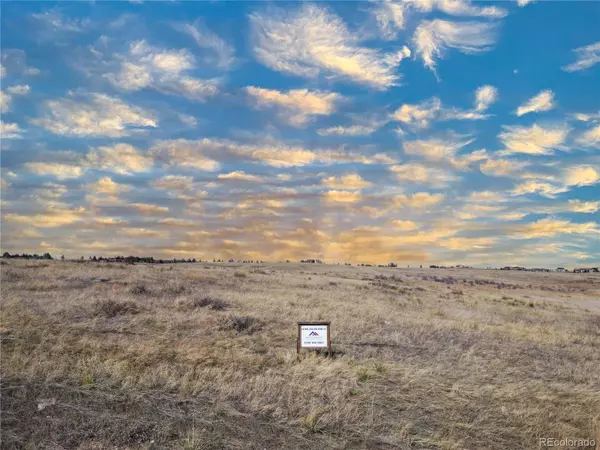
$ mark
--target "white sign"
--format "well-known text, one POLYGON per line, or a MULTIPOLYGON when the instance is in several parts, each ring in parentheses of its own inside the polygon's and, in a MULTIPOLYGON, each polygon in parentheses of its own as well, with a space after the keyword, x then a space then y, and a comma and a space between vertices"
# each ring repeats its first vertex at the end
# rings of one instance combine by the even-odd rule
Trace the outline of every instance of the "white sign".
POLYGON ((308 348, 328 348, 328 325, 301 325, 301 347, 308 348))

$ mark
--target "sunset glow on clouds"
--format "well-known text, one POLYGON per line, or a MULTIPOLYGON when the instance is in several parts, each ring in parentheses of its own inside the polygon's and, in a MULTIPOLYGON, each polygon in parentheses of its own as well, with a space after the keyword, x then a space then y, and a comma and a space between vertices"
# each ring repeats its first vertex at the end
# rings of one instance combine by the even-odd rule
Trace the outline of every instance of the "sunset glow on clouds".
POLYGON ((63 254, 69 257, 124 254, 203 259, 258 259, 275 261, 319 258, 327 262, 555 266, 597 265, 600 260, 600 31, 598 2, 470 2, 466 0, 387 1, 366 3, 190 2, 2 3, 1 79, 2 251, 63 254))

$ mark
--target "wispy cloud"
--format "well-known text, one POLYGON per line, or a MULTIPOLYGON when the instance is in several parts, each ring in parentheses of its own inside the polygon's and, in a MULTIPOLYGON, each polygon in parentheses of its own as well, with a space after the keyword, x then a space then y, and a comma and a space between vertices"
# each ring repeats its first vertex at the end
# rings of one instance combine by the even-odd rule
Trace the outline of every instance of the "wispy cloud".
POLYGON ((600 148, 600 125, 596 125, 596 126, 580 134, 576 139, 576 143, 584 148, 600 148))
POLYGON ((518 116, 522 116, 529 113, 536 112, 542 112, 551 110, 555 107, 554 98, 554 94, 552 90, 545 90, 530 99, 522 105, 518 107, 515 113, 518 116))
POLYGON ((137 91, 149 88, 154 89, 162 93, 181 96, 197 101, 203 101, 218 93, 218 81, 213 79, 206 80, 189 76, 188 72, 196 67, 195 57, 186 49, 176 50, 163 48, 149 45, 146 41, 142 40, 131 43, 127 54, 116 54, 115 59, 120 62, 118 70, 114 72, 108 72, 103 75, 113 86, 126 91, 137 91))
POLYGON ((122 100, 102 94, 92 94, 79 99, 63 98, 45 101, 46 115, 29 121, 34 125, 42 127, 54 134, 68 136, 91 137, 121 137, 146 130, 157 126, 157 120, 153 113, 138 107, 126 104, 122 100))
POLYGON ((427 186, 431 188, 443 188, 460 179, 450 171, 415 163, 406 163, 408 164, 403 164, 391 166, 389 170, 394 174, 397 180, 403 183, 417 184, 418 185, 427 186))
POLYGON ((506 148, 497 154, 501 155, 514 154, 546 155, 553 154, 556 149, 565 150, 566 148, 564 144, 569 133, 569 129, 562 125, 553 127, 549 126, 545 127, 535 124, 530 127, 516 126, 505 126, 503 131, 498 137, 506 148))
POLYGON ((372 12, 383 37, 390 40, 396 38, 398 31, 404 29, 407 14, 410 10, 422 13, 429 13, 435 10, 438 10, 449 15, 467 17, 482 17, 495 19, 505 17, 507 14, 506 10, 493 6, 480 7, 473 5, 469 0, 406 0, 402 1, 386 0, 377 3, 372 12))
POLYGON ((344 99, 341 95, 332 92, 318 91, 310 91, 306 89, 301 89, 289 90, 287 92, 250 86, 245 89, 250 97, 254 106, 258 108, 274 107, 279 109, 281 117, 290 124, 294 126, 302 126, 307 124, 311 117, 319 115, 329 115, 336 111, 336 104, 344 99))
POLYGON ((483 85, 476 90, 475 111, 484 111, 488 109, 490 105, 497 101, 498 97, 498 91, 496 87, 489 85, 483 85))
POLYGON ((397 53, 383 54, 378 50, 362 46, 358 35, 351 32, 341 18, 324 8, 316 5, 306 5, 298 10, 292 11, 276 10, 272 13, 255 13, 249 16, 253 31, 254 51, 257 58, 261 63, 274 70, 314 79, 322 73, 329 77, 340 77, 357 83, 364 84, 383 90, 397 84, 400 78, 396 70, 402 60, 410 55, 410 50, 405 47, 397 53))
MULTIPOLYGON (((222 38, 207 28, 205 24, 201 21, 197 21, 193 24, 186 24, 179 27, 182 31, 192 36, 196 43, 199 47, 213 51, 216 57, 216 67, 224 69, 229 69, 236 63, 235 53, 235 49, 222 38)), ((209 60, 207 61, 210 63, 213 61, 209 60)))
POLYGON ((588 69, 589 68, 600 62, 600 41, 592 44, 585 46, 577 48, 573 50, 576 55, 576 60, 575 62, 563 67, 564 71, 571 72, 588 69))
POLYGON ((466 54, 475 54, 490 50, 496 41, 497 23, 473 22, 455 22, 438 19, 427 21, 423 21, 416 29, 412 39, 418 53, 423 61, 425 66, 435 72, 436 68, 436 59, 443 57, 447 48, 452 48, 466 54))
POLYGON ((22 137, 21 133, 23 131, 18 124, 14 123, 7 123, 1 120, 0 121, 0 138, 5 139, 17 139, 22 137))

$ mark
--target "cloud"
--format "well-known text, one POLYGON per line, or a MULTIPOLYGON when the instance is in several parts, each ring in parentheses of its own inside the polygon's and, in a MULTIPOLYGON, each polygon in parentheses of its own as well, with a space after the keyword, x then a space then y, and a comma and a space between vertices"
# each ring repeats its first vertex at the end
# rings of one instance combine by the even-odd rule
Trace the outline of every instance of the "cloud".
POLYGON ((109 177, 103 177, 96 182, 88 184, 86 187, 88 194, 84 197, 87 203, 94 206, 114 206, 123 205, 124 203, 120 196, 121 193, 131 191, 131 186, 115 182, 109 177))
POLYGON ((24 76, 32 76, 40 74, 40 70, 27 65, 26 60, 27 59, 26 54, 23 50, 17 49, 6 49, 2 48, 1 60, 2 62, 0 66, 2 69, 3 76, 12 75, 19 77, 24 76))
POLYGON ((322 184, 334 189, 353 190, 359 190, 365 188, 371 187, 372 183, 365 180, 358 174, 354 173, 350 173, 337 177, 334 176, 328 177, 322 180, 322 184))
POLYGON ((77 19, 71 19, 65 16, 57 9, 54 8, 43 12, 32 14, 32 18, 33 18, 40 22, 45 31, 44 36, 50 38, 54 32, 74 32, 76 33, 84 31, 90 23, 88 19, 79 20, 77 19))
MULTIPOLYGON (((424 129, 430 126, 432 122, 436 121, 463 120, 478 120, 485 119, 489 116, 482 113, 497 99, 497 88, 487 85, 477 89, 475 93, 476 98, 474 109, 468 110, 463 110, 456 108, 444 108, 439 98, 433 97, 418 104, 404 104, 392 114, 392 119, 405 124, 414 129, 424 129)), ((399 134, 404 134, 401 130, 399 134)))
POLYGON ((144 109, 126 104, 122 100, 102 94, 92 94, 79 101, 68 98, 46 101, 45 106, 48 112, 46 116, 31 120, 32 124, 42 127, 54 134, 66 136, 89 137, 107 137, 116 138, 126 136, 152 128, 157 128, 157 120, 152 113, 144 109))
POLYGON ((43 162, 29 162, 24 165, 30 171, 38 175, 48 175, 56 177, 58 179, 78 178, 82 175, 84 170, 82 167, 75 165, 71 165, 59 163, 43 162))
POLYGON ((408 164, 396 165, 390 167, 390 171, 395 174, 398 181, 425 185, 436 188, 442 188, 459 179, 454 175, 444 170, 436 168, 425 166, 421 164, 409 163, 408 164))
POLYGON ((185 125, 191 128, 195 128, 197 126, 198 122, 196 118, 190 115, 183 114, 179 114, 178 117, 181 122, 185 125))
POLYGON ((141 214, 148 215, 164 214, 169 212, 169 208, 162 206, 153 204, 139 203, 135 203, 131 205, 141 214))
POLYGON ((338 126, 321 129, 317 130, 317 134, 324 136, 362 136, 369 135, 378 130, 378 128, 374 126, 360 125, 353 125, 349 126, 338 126))
POLYGON ((471 1, 457 0, 411 0, 399 2, 387 0, 376 3, 372 11, 381 34, 385 39, 392 40, 397 38, 398 31, 404 29, 407 10, 412 9, 422 13, 428 13, 436 9, 447 14, 455 16, 463 16, 494 18, 502 18, 506 16, 507 12, 503 9, 492 6, 481 7, 472 5, 471 1))
POLYGON ((418 229, 419 227, 415 222, 407 220, 393 220, 392 223, 395 229, 399 230, 400 231, 412 231, 418 229))
POLYGON ((353 203, 360 202, 362 199, 360 192, 356 191, 352 192, 348 191, 335 190, 331 190, 323 194, 324 201, 335 203, 353 203))
POLYGON ((547 182, 543 182, 536 180, 528 180, 524 182, 517 185, 511 192, 511 194, 516 196, 520 195, 533 194, 537 193, 538 194, 546 197, 553 198, 558 194, 568 191, 568 188, 562 185, 558 184, 554 184, 547 182))
POLYGON ((406 4, 414 7, 422 12, 430 12, 436 9, 447 14, 455 16, 485 17, 488 18, 504 18, 507 14, 506 10, 492 6, 487 6, 481 7, 472 5, 471 1, 463 0, 408 0, 406 4))
POLYGON ((12 98, 10 95, 2 91, 0 91, 0 111, 1 113, 5 113, 9 111, 12 98))
POLYGON ((530 127, 512 126, 503 126, 504 131, 498 136, 506 148, 497 154, 502 155, 513 154, 548 155, 553 154, 555 149, 565 149, 564 144, 569 131, 566 127, 562 126, 548 127, 543 127, 535 124, 530 127))
POLYGON ((243 171, 236 171, 225 174, 219 174, 217 179, 231 180, 235 180, 255 182, 260 182, 264 180, 260 177, 255 175, 249 174, 243 171))
POLYGON ((6 89, 9 94, 16 95, 25 95, 29 93, 31 88, 27 85, 14 85, 16 86, 11 86, 6 89))
MULTIPOLYGON (((211 31, 200 21, 197 21, 193 24, 186 24, 181 27, 182 31, 192 36, 199 47, 213 51, 216 56, 216 67, 223 69, 229 69, 236 61, 234 48, 223 40, 223 39, 211 31)), ((209 65, 212 61, 208 60, 209 65)))
POLYGON ((472 164, 487 158, 487 152, 484 150, 480 150, 464 155, 457 155, 458 150, 471 143, 471 139, 459 141, 455 138, 440 139, 436 138, 426 140, 422 140, 404 141, 403 148, 406 155, 416 155, 427 160, 437 162, 445 162, 459 169, 466 169, 472 164))
POLYGON ((127 54, 118 54, 114 57, 121 63, 118 72, 110 72, 102 75, 118 88, 127 91, 137 91, 148 88, 154 89, 164 94, 181 96, 188 99, 202 102, 218 93, 218 83, 214 80, 202 80, 185 74, 196 67, 195 58, 187 49, 175 50, 152 46, 142 40, 131 43, 127 54))
POLYGON ((416 29, 412 39, 418 53, 426 66, 434 72, 436 68, 436 58, 443 58, 446 48, 452 48, 466 54, 474 54, 489 51, 495 42, 497 25, 493 23, 473 22, 454 22, 438 19, 428 21, 423 21, 416 29))
POLYGON ((545 238, 552 237, 559 234, 577 234, 600 233, 600 230, 597 223, 593 222, 581 223, 575 223, 565 220, 558 220, 550 218, 546 218, 534 222, 520 225, 514 229, 516 237, 525 238, 545 238))
POLYGON ((276 90, 266 89, 251 86, 246 89, 256 108, 275 107, 281 111, 280 116, 293 126, 303 126, 310 120, 312 116, 321 115, 330 115, 335 112, 337 103, 345 98, 340 95, 332 92, 316 91, 311 92, 306 89, 300 89, 290 90, 286 92, 276 90))
POLYGON ((410 104, 405 104, 395 111, 393 115, 394 120, 419 128, 425 128, 429 126, 431 121, 438 117, 438 115, 442 107, 441 102, 438 98, 434 97, 421 103, 416 105, 410 104))
POLYGON ((576 61, 562 68, 565 71, 570 72, 582 70, 589 68, 600 62, 600 41, 592 44, 574 49, 576 56, 576 61))
POLYGON ((578 199, 568 199, 568 210, 573 212, 584 213, 594 213, 600 210, 600 201, 582 201, 578 199))
POLYGON ((525 103, 523 105, 519 106, 515 113, 518 117, 532 112, 538 112, 549 111, 555 107, 554 98, 554 93, 550 90, 545 90, 530 99, 525 103))
POLYGON ((536 0, 517 0, 518 5, 519 7, 523 7, 527 5, 528 4, 532 3, 536 0))
POLYGON ((202 170, 215 171, 219 169, 220 165, 219 161, 238 161, 242 160, 265 164, 275 167, 298 167, 316 164, 353 163, 372 164, 392 164, 396 160, 384 154, 377 154, 369 155, 363 152, 351 152, 340 149, 322 149, 310 150, 297 145, 291 145, 269 138, 258 142, 244 143, 223 139, 213 139, 205 138, 198 140, 191 140, 181 139, 157 142, 150 151, 157 161, 161 161, 168 165, 175 165, 198 168, 202 170))
POLYGON ((5 67, 0 62, 0 79, 4 78, 7 75, 7 71, 5 67))
POLYGON ((151 185, 155 187, 155 188, 182 193, 185 192, 189 192, 193 190, 193 178, 188 176, 167 175, 159 179, 151 181, 151 185))
POLYGON ((5 139, 18 139, 22 137, 21 134, 23 130, 22 130, 18 124, 14 123, 7 123, 0 120, 0 138, 5 139))
POLYGON ((259 62, 274 70, 308 78, 316 78, 322 73, 332 77, 340 77, 360 84, 364 84, 382 90, 398 84, 399 76, 395 71, 403 59, 410 56, 410 50, 405 46, 397 53, 383 54, 377 50, 360 45, 360 37, 350 32, 343 20, 323 7, 308 4, 295 11, 285 11, 278 9, 271 14, 254 13, 250 15, 254 44, 254 53, 259 62))
POLYGON ((525 162, 503 159, 494 159, 488 158, 480 167, 481 172, 489 176, 504 177, 515 177, 520 175, 526 166, 525 162))
POLYGON ((407 208, 426 209, 437 205, 443 201, 445 197, 443 194, 431 194, 427 192, 418 192, 408 196, 404 195, 395 196, 393 200, 396 207, 401 208, 407 208))
POLYGON ((579 136, 577 138, 575 142, 584 148, 600 148, 600 125, 598 125, 584 132, 579 136))
POLYGON ((66 208, 59 206, 48 206, 43 213, 30 215, 22 215, 10 213, 8 214, 3 214, 3 219, 12 222, 40 228, 53 228, 71 224, 79 221, 84 218, 86 211, 84 207, 74 208, 66 208))
POLYGON ((570 167, 564 170, 564 183, 568 186, 590 186, 595 184, 600 181, 600 174, 598 170, 591 166, 587 165, 577 165, 579 166, 570 167))
POLYGON ((483 85, 476 90, 475 111, 484 111, 488 109, 490 105, 497 101, 498 95, 498 91, 496 87, 489 85, 483 85))
POLYGON ((97 169, 108 171, 124 175, 129 175, 139 172, 148 172, 153 166, 154 162, 152 157, 146 154, 141 153, 134 147, 128 144, 119 143, 111 147, 103 146, 96 148, 88 153, 87 158, 91 167, 97 169))

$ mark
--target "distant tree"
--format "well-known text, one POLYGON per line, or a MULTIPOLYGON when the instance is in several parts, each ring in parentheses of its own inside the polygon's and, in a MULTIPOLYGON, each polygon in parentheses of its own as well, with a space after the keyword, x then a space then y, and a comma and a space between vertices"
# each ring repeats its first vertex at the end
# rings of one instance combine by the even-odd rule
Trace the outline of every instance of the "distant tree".
POLYGON ((63 254, 61 257, 61 261, 64 261, 65 260, 65 256, 63 254))
POLYGON ((52 255, 51 257, 50 253, 44 253, 42 257, 42 259, 49 260, 53 260, 52 255))
POLYGON ((11 256, 8 252, 4 252, 3 254, 3 258, 10 258, 11 256))

